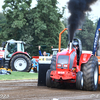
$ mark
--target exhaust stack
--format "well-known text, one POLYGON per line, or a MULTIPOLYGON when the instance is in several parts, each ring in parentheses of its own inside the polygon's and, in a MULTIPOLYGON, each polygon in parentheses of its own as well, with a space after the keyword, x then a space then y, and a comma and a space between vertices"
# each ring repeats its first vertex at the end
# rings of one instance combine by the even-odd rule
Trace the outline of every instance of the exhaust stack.
POLYGON ((70 53, 72 49, 72 42, 70 42, 69 49, 70 53))
MULTIPOLYGON (((97 1, 99 0, 69 0, 68 4, 68 8, 71 15, 70 16, 68 20, 69 29, 67 30, 69 30, 69 34, 70 42, 72 41, 77 29, 82 25, 85 18, 85 14, 87 11, 91 11, 91 8, 90 8, 92 4, 96 2, 97 1)), ((70 48, 71 50, 71 47, 70 48)))

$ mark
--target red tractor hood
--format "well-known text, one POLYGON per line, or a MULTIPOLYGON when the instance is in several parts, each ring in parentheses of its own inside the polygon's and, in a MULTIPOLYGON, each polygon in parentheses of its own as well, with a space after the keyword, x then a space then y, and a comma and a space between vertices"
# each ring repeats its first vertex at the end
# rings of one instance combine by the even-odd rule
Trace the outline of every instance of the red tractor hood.
POLYGON ((71 51, 68 49, 64 49, 64 50, 58 53, 57 54, 57 59, 59 55, 67 55, 69 56, 73 53, 71 52, 76 52, 75 48, 74 50, 73 48, 71 51))
POLYGON ((57 55, 56 66, 57 71, 58 70, 62 70, 71 71, 72 69, 72 67, 76 67, 77 65, 77 59, 76 50, 75 49, 71 49, 73 50, 71 51, 67 49, 63 51, 58 53, 57 55))

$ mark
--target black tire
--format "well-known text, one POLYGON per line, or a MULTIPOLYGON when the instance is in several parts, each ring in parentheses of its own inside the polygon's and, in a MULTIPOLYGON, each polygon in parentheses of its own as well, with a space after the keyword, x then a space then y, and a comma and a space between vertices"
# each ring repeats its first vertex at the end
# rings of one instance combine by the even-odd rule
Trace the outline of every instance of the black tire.
POLYGON ((56 56, 53 56, 51 60, 51 62, 50 69, 55 70, 56 70, 56 56))
POLYGON ((80 70, 77 74, 76 79, 76 88, 78 89, 82 89, 83 87, 83 74, 80 70))
POLYGON ((31 66, 31 61, 30 58, 23 54, 17 54, 13 56, 10 62, 10 66, 11 66, 11 68, 13 71, 29 72, 30 71, 32 66, 31 66), (20 61, 18 65, 18 61, 20 61), (25 64, 26 64, 26 65, 25 64), (25 66, 24 66, 25 65, 25 66), (20 67, 21 66, 21 67, 20 67))
POLYGON ((50 68, 48 71, 47 69, 46 76, 46 85, 47 87, 51 87, 51 79, 50 74, 52 70, 50 68))
POLYGON ((91 57, 87 63, 85 65, 84 63, 82 67, 84 68, 82 68, 83 72, 83 89, 86 90, 92 91, 97 90, 98 84, 98 61, 97 57, 93 56, 91 56, 91 57))

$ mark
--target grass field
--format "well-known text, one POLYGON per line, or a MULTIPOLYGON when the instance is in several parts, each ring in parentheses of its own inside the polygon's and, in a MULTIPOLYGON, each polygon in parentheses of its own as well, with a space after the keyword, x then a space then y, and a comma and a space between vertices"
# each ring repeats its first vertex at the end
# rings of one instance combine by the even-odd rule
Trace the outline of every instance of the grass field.
POLYGON ((9 75, 0 75, 0 80, 17 80, 30 79, 38 79, 38 73, 34 73, 22 72, 11 72, 11 74, 9 75))

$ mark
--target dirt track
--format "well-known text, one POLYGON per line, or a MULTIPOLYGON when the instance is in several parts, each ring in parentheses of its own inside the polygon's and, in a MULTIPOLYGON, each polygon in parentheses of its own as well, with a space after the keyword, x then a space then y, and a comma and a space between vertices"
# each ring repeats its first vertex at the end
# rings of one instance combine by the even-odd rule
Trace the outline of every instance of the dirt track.
POLYGON ((37 80, 25 80, 21 81, 0 81, 0 100, 84 100, 82 99, 87 100, 100 100, 100 86, 97 91, 85 91, 73 89, 61 89, 53 88, 49 88, 45 86, 37 86, 37 80))

